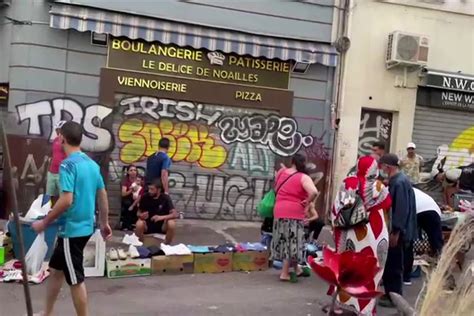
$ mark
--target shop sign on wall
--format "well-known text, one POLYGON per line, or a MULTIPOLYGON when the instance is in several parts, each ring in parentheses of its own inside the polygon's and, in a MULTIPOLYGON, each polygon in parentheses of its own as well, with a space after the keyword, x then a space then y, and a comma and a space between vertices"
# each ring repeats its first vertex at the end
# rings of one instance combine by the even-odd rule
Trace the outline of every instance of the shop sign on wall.
POLYGON ((230 54, 202 49, 196 49, 188 47, 181 47, 169 44, 167 45, 156 42, 151 43, 139 40, 132 40, 125 38, 111 38, 108 49, 107 67, 118 69, 197 79, 209 81, 225 82, 256 87, 267 87, 281 89, 288 89, 291 66, 291 62, 230 54))
POLYGON ((417 91, 417 99, 416 103, 417 105, 447 109, 458 110, 463 111, 474 112, 474 93, 464 93, 456 91, 448 90, 436 89, 425 87, 419 87, 417 91))

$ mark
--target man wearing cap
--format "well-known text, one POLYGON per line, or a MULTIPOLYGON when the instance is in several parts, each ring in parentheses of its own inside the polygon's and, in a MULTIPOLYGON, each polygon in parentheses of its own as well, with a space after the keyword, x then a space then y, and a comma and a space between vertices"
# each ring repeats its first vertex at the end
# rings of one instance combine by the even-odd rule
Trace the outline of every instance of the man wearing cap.
POLYGON ((424 163, 423 159, 420 155, 416 154, 416 146, 413 142, 407 143, 407 155, 402 159, 401 164, 402 171, 405 173, 413 184, 419 183, 420 179, 420 170, 424 163))
POLYGON ((397 156, 393 154, 386 154, 379 159, 380 172, 382 176, 389 179, 389 191, 392 199, 391 222, 391 228, 389 238, 389 249, 383 277, 383 282, 385 294, 380 301, 381 306, 394 307, 389 297, 389 292, 394 292, 402 295, 403 279, 404 253, 405 249, 411 244, 416 237, 417 233, 416 204, 415 194, 411 183, 407 176, 400 171, 399 160, 397 156))
POLYGON ((60 194, 59 177, 59 168, 62 161, 67 157, 63 149, 62 142, 60 136, 62 126, 67 122, 65 121, 59 121, 55 126, 56 135, 57 135, 52 144, 52 151, 50 167, 47 176, 46 190, 46 194, 50 196, 53 205, 58 199, 60 194))

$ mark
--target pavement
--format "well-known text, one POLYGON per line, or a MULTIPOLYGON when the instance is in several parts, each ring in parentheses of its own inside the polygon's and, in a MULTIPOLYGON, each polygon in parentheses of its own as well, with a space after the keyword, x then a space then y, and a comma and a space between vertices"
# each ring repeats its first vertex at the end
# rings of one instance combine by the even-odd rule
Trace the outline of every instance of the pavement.
MULTIPOLYGON (((324 315, 320 308, 330 300, 326 294, 327 285, 315 276, 302 279, 297 284, 283 283, 278 280, 279 271, 271 269, 267 271, 246 273, 238 272, 215 274, 191 274, 126 278, 121 279, 91 278, 86 280, 89 296, 90 315, 110 316, 167 315, 207 315, 292 315, 315 316, 324 315)), ((181 220, 175 242, 209 245, 217 244, 227 241, 258 241, 260 237, 260 223, 203 221, 197 220, 181 220)), ((20 284, 0 284, 0 316, 25 315, 23 289, 20 284)), ((64 286, 59 297, 56 308, 56 315, 75 315, 68 288, 64 286)), ((30 286, 35 311, 42 311, 46 284, 30 286)), ((413 305, 422 282, 417 280, 414 285, 406 288, 406 296, 413 305)), ((325 228, 321 234, 320 241, 329 243, 332 239, 329 229, 325 228)), ((378 314, 383 316, 396 315, 396 310, 378 308, 378 314)), ((116 232, 112 244, 118 243, 123 232, 116 232)))

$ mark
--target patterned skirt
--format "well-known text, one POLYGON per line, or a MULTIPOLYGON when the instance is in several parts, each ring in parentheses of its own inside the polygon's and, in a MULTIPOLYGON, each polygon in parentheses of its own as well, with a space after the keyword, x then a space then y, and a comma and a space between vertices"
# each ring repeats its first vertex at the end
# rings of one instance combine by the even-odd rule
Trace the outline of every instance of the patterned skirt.
POLYGON ((303 220, 289 219, 275 219, 273 227, 272 250, 272 260, 288 260, 294 262, 301 263, 305 263, 304 252, 304 225, 303 220))

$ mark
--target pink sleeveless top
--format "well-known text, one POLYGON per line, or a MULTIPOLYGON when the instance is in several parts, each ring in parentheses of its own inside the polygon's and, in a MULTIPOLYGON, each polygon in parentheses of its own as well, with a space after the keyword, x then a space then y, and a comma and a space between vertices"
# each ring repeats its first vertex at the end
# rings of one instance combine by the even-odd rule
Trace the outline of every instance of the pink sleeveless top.
POLYGON ((287 169, 283 169, 278 172, 276 177, 275 190, 280 188, 277 194, 274 210, 274 217, 276 218, 304 220, 305 216, 304 211, 304 207, 301 203, 309 196, 301 184, 304 173, 298 173, 292 176, 294 171, 287 169), (290 176, 292 177, 285 182, 284 181, 290 176), (280 187, 280 185, 284 182, 284 184, 280 187))

